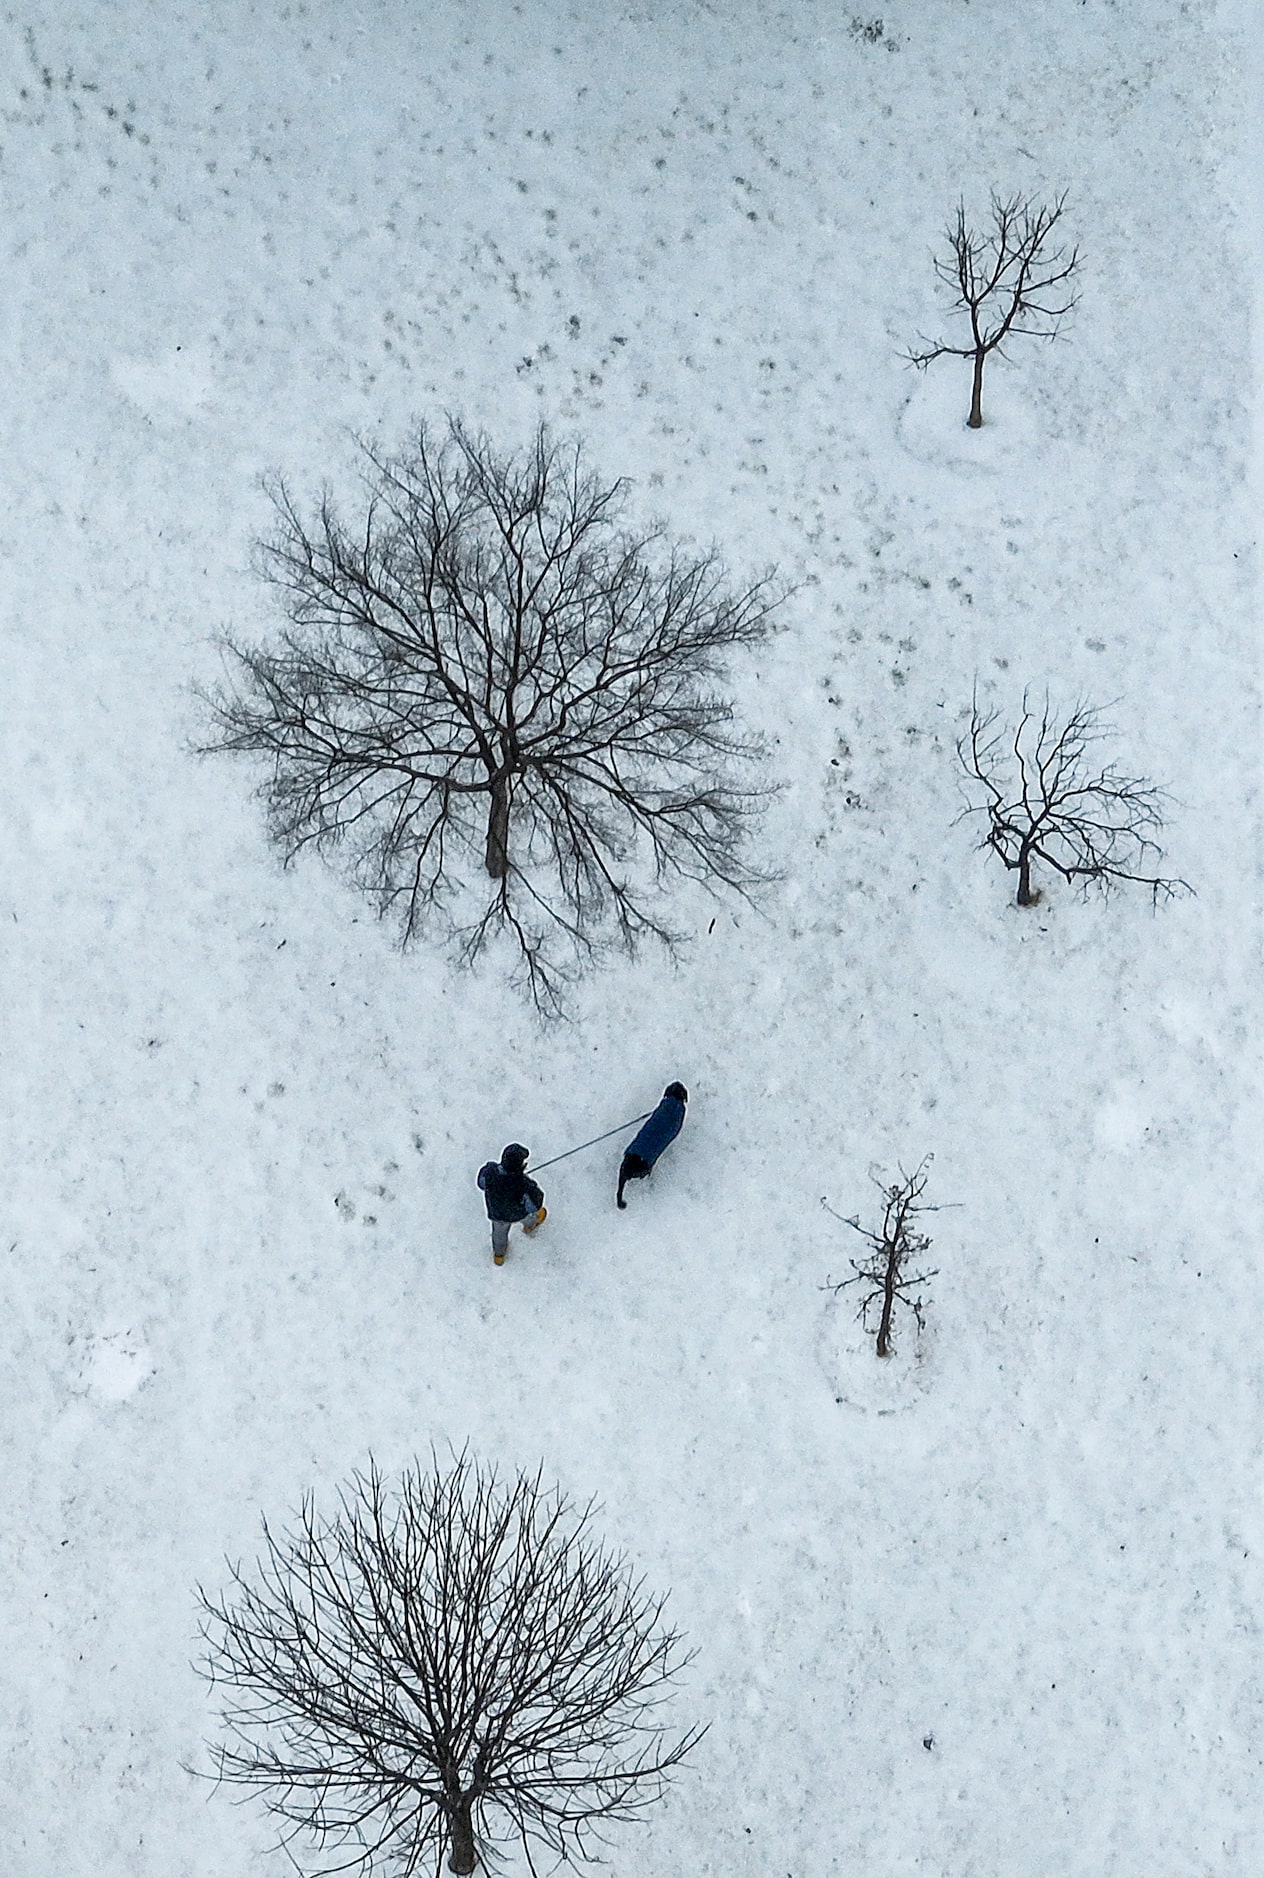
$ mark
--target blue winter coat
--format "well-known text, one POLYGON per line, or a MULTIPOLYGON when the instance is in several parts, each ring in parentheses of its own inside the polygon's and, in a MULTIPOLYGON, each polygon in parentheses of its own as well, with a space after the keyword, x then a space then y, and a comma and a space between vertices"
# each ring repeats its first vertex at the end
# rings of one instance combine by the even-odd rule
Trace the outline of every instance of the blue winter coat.
POLYGON ((665 1095, 644 1123, 626 1151, 642 1160, 648 1167, 652 1167, 681 1130, 685 1118, 686 1104, 678 1098, 665 1095))
POLYGON ((526 1218, 543 1204, 544 1195, 538 1184, 521 1170, 508 1170, 500 1162, 487 1162, 477 1176, 478 1187, 484 1191, 487 1215, 490 1220, 512 1223, 526 1218))

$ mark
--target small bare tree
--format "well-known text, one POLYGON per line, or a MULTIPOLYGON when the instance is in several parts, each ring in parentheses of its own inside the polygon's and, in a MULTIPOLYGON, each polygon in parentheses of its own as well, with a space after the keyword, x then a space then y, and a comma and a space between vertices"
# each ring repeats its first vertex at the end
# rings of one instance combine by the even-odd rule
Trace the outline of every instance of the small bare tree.
MULTIPOLYGON (((876 1182, 885 1199, 881 1223, 875 1231, 862 1227, 857 1216, 841 1220, 867 1241, 871 1252, 860 1261, 851 1261, 853 1276, 836 1284, 827 1279, 825 1288, 836 1294, 853 1285, 865 1286, 857 1315, 868 1331, 871 1313, 877 1310, 876 1354, 883 1359, 893 1354, 893 1320, 897 1302, 912 1311, 920 1331, 923 1327, 923 1298, 913 1293, 937 1274, 937 1270, 915 1272, 908 1269, 928 1252, 932 1240, 917 1228, 920 1215, 939 1210, 922 1200, 933 1155, 928 1155, 910 1176, 899 1170, 900 1179, 888 1186, 876 1182)), ((833 1217, 842 1218, 822 1200, 833 1217)))
POLYGON ((1080 265, 1079 248, 1055 243, 1066 200, 1065 191, 1047 205, 1018 196, 1004 199, 992 192, 990 228, 980 232, 968 224, 963 203, 946 232, 949 254, 933 257, 937 277, 954 291, 952 310, 969 315, 970 339, 963 343, 924 340, 905 356, 922 370, 941 356, 958 356, 974 361, 969 427, 982 427, 982 390, 985 361, 993 351, 1004 357, 1006 342, 1017 336, 1053 339, 1079 299, 1071 281, 1080 265))
POLYGON ((958 759, 968 784, 980 797, 962 813, 983 816, 986 825, 980 846, 993 851, 1008 870, 1018 872, 1017 903, 1025 907, 1037 904, 1042 896, 1031 884, 1032 863, 1040 859, 1065 880, 1107 892, 1118 883, 1135 882, 1149 887, 1155 900, 1190 891, 1186 882, 1156 872, 1162 851, 1157 841, 1168 797, 1163 789, 1096 759, 1096 746, 1112 734, 1101 710, 1080 702, 1064 718, 1054 715, 1047 696, 1039 713, 1031 708, 1027 692, 1015 727, 1001 725, 999 711, 981 709, 975 694, 968 733, 957 742, 958 759))
POLYGON ((539 1475, 520 1475, 507 1485, 463 1455, 445 1470, 413 1467, 391 1495, 374 1467, 343 1490, 335 1517, 322 1521, 308 1499, 293 1530, 275 1536, 265 1523, 266 1552, 250 1575, 235 1567, 230 1597, 201 1596, 207 1680, 230 1693, 223 1714, 228 1740, 213 1751, 220 1779, 264 1794, 289 1846, 306 1834, 318 1860, 307 1871, 390 1869, 405 1878, 428 1869, 471 1874, 495 1847, 488 1814, 520 1842, 533 1873, 532 1844, 566 1858, 589 1856, 608 1823, 637 1817, 660 1797, 670 1772, 696 1744, 704 1729, 669 1734, 658 1713, 687 1657, 676 1632, 662 1625, 664 1600, 647 1593, 623 1560, 602 1550, 590 1532, 592 1505, 577 1510, 558 1492, 543 1492, 539 1475))
POLYGON ((494 933, 509 934, 521 976, 541 1008, 556 1008, 573 967, 612 944, 631 952, 645 935, 676 942, 657 905, 672 875, 747 893, 765 877, 744 857, 747 826, 768 792, 747 776, 763 747, 735 727, 733 707, 718 687, 727 655, 771 632, 776 597, 770 576, 734 589, 715 553, 691 554, 669 543, 660 529, 624 526, 625 483, 601 481, 542 426, 525 452, 503 452, 453 420, 439 441, 426 428, 395 458, 364 445, 366 501, 348 522, 326 494, 310 524, 282 485, 274 491, 278 529, 259 551, 261 575, 278 590, 292 623, 270 647, 225 646, 234 677, 205 696, 219 733, 206 748, 264 757, 270 830, 289 861, 305 848, 342 851, 383 914, 398 915, 404 941, 437 926, 471 963, 494 933))

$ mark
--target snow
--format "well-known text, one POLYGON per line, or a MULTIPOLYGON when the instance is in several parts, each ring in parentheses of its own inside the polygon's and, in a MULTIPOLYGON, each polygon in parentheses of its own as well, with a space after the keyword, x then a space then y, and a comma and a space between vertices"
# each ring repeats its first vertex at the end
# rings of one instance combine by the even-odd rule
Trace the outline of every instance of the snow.
POLYGON ((610 1864, 624 1873, 1184 1878, 1258 1868, 1260 1829, 1260 858, 1256 520, 1262 473, 1249 395, 1260 344, 1259 16, 1212 0, 890 0, 876 37, 825 0, 661 4, 180 5, 37 0, 3 24, 5 607, 8 1265, 1 1842, 22 1878, 215 1878, 282 1866, 266 1817, 193 1778, 214 1718, 197 1676, 194 1596, 310 1486, 324 1496, 372 1451, 385 1469, 450 1442, 603 1502, 602 1532, 660 1586, 698 1654, 678 1712, 714 1726, 651 1824, 619 1833, 610 1864), (652 954, 587 981, 571 1022, 542 1029, 490 969, 465 977, 424 949, 402 958, 353 892, 315 862, 279 870, 242 767, 199 759, 192 683, 216 676, 215 632, 262 635, 275 617, 248 569, 273 469, 300 491, 354 487, 354 432, 397 442, 413 418, 451 408, 511 439, 546 414, 679 533, 795 581, 785 633, 736 678, 786 783, 765 837, 785 876, 760 912, 686 901, 696 940, 678 967, 652 954), (1146 895, 1083 903, 1051 883, 1032 912, 975 847, 951 759, 977 677, 982 700, 1011 710, 1029 684, 1111 705, 1126 763, 1174 791, 1167 858, 1198 896, 1152 912, 1146 895), (1064 339, 988 368, 983 431, 967 432, 968 367, 909 371, 899 353, 940 319, 929 255, 959 195, 979 207, 991 188, 1068 192, 1085 293, 1064 339), (879 1178, 934 1152, 927 1328, 882 1368, 829 1291, 860 1243, 821 1207, 868 1214, 879 1178), (543 1159, 649 1106, 674 1076, 692 1093, 685 1133, 621 1215, 612 1206, 619 1140, 549 1171, 547 1229, 493 1268, 473 1172, 512 1137, 543 1159))

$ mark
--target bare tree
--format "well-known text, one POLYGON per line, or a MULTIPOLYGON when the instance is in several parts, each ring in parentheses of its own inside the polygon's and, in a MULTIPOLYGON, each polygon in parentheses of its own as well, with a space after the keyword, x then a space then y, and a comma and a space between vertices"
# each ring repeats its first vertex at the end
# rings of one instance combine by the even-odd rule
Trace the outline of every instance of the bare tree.
POLYGON ((958 759, 968 783, 982 796, 963 812, 983 816, 986 825, 980 846, 993 851, 1007 868, 1018 873, 1017 904, 1035 906, 1042 896, 1031 884, 1032 863, 1039 859, 1067 881, 1107 891, 1120 882, 1148 885, 1155 900, 1189 890, 1186 882, 1156 872, 1162 851, 1157 841, 1168 797, 1163 789, 1097 759, 1096 746, 1113 733, 1099 709, 1080 702, 1064 717, 1054 715, 1047 696, 1039 713, 1032 709, 1027 692, 1015 727, 1001 726, 999 712, 982 710, 975 695, 968 734, 957 741, 958 759))
POLYGON ((970 337, 967 343, 924 340, 905 356, 922 370, 941 356, 958 356, 974 361, 969 427, 982 427, 982 390, 985 361, 993 351, 1004 357, 1006 343, 1015 336, 1053 339, 1080 297, 1071 284, 1081 261, 1078 246, 1054 245, 1066 202, 1065 191, 1047 205, 1017 195, 1006 199, 991 193, 991 227, 981 232, 968 225, 963 203, 946 232, 949 254, 934 257, 935 274, 954 291, 952 310, 969 315, 970 337))
POLYGON ((405 1878, 430 1868, 470 1874, 495 1851, 487 1815, 521 1843, 532 1872, 532 1845, 566 1858, 588 1856, 609 1823, 638 1816, 661 1796, 668 1776, 706 1731, 668 1732, 658 1713, 687 1657, 676 1632, 662 1624, 664 1604, 592 1538, 592 1505, 577 1510, 558 1492, 544 1492, 538 1472, 505 1483, 463 1455, 446 1469, 413 1467, 392 1495, 374 1466, 341 1492, 338 1513, 324 1521, 305 1500, 295 1528, 277 1536, 264 1524, 266 1551, 250 1575, 235 1567, 229 1597, 201 1596, 207 1680, 228 1692, 223 1717, 228 1741, 213 1752, 219 1778, 264 1794, 289 1846, 305 1834, 319 1862, 307 1871, 390 1869, 405 1878))
MULTIPOLYGON (((920 1332, 923 1327, 923 1298, 913 1293, 937 1274, 937 1270, 915 1272, 908 1269, 928 1252, 932 1240, 916 1226, 921 1214, 940 1210, 922 1201, 933 1156, 927 1155, 911 1176, 899 1169, 899 1180, 887 1186, 877 1183, 885 1198, 882 1219, 876 1231, 861 1226, 858 1216, 842 1220, 868 1242, 871 1252, 860 1261, 851 1261, 853 1277, 834 1283, 827 1279, 826 1288, 836 1294, 854 1285, 865 1286, 857 1315, 868 1331, 871 1313, 877 1310, 876 1354, 883 1359, 893 1354, 893 1320, 897 1302, 912 1311, 920 1332)), ((834 1218, 842 1217, 826 1206, 834 1218)))
POLYGON ((769 792, 747 777, 763 746, 739 730, 719 683, 727 655, 771 632, 776 598, 770 576, 735 589, 715 553, 688 554, 656 528, 625 527, 625 482, 602 482, 584 466, 580 445, 562 446, 541 426, 525 452, 503 452, 453 420, 441 441, 425 429, 395 458, 364 445, 366 501, 349 522, 326 493, 310 525, 282 484, 274 492, 278 529, 259 549, 260 572, 279 592, 292 623, 270 647, 227 643, 231 680, 205 696, 219 733, 206 748, 264 757, 270 830, 289 860, 306 848, 343 851, 384 914, 398 915, 404 942, 437 925, 470 963, 496 932, 512 937, 517 967, 539 1006, 555 1009, 572 969, 612 944, 631 952, 645 935, 676 943, 658 905, 672 875, 748 894, 764 877, 744 856, 748 824, 769 792))

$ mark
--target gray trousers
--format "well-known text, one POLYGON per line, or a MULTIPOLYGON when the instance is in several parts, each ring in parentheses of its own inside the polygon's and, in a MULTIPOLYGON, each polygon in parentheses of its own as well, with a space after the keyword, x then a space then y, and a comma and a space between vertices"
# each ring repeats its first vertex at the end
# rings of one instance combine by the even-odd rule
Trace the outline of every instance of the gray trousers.
POLYGON ((510 1231, 513 1224, 525 1224, 534 1221, 539 1210, 532 1205, 519 1221, 512 1222, 497 1220, 491 1220, 492 1249, 494 1254, 504 1254, 507 1249, 510 1231))

